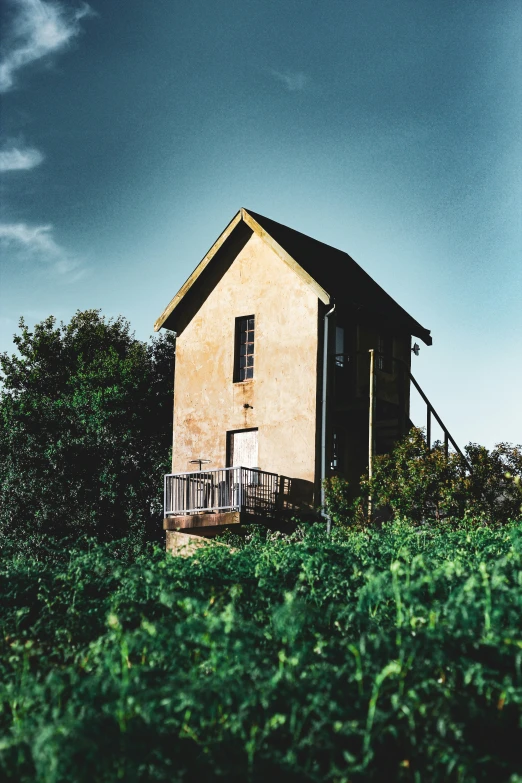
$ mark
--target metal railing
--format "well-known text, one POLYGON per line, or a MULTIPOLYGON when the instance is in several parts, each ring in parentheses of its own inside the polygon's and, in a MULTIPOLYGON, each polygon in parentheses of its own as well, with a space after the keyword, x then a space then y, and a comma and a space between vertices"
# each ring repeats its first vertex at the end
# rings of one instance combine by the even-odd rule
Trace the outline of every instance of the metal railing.
POLYGON ((411 373, 409 373, 410 380, 417 390, 426 406, 426 439, 430 452, 432 448, 431 431, 431 415, 435 418, 442 430, 444 435, 444 450, 446 458, 449 456, 449 445, 450 443, 468 468, 472 473, 472 466, 461 450, 445 425, 418 383, 411 373))
POLYGON ((269 515, 279 507, 278 475, 254 468, 233 467, 228 468, 164 475, 164 516, 185 515, 213 512, 240 511, 251 513, 269 515))

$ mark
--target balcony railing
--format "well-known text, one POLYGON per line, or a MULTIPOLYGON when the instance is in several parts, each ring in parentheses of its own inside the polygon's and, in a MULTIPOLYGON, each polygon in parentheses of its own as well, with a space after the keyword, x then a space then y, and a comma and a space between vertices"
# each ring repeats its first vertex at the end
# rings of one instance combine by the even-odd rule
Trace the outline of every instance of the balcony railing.
POLYGON ((191 515, 200 513, 237 511, 269 516, 282 506, 282 499, 280 489, 280 478, 277 474, 259 470, 255 468, 233 467, 228 468, 164 475, 164 516, 191 515))

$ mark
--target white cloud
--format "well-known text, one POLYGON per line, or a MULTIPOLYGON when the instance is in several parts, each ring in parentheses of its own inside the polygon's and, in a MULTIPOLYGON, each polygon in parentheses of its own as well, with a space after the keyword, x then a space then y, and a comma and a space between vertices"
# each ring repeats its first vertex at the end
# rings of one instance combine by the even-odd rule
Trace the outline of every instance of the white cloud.
POLYGON ((34 148, 21 148, 13 147, 9 149, 0 150, 0 172, 4 172, 18 170, 29 170, 40 164, 44 158, 43 154, 38 150, 34 148))
POLYGON ((70 277, 70 273, 74 272, 73 279, 76 280, 85 275, 86 270, 80 268, 81 264, 78 260, 65 257, 55 262, 52 267, 52 271, 61 276, 65 276, 66 275, 70 277))
POLYGON ((281 82, 288 91, 303 91, 309 82, 308 76, 302 71, 287 71, 289 70, 279 71, 274 69, 270 69, 271 75, 281 82))
POLYGON ((73 257, 60 245, 56 241, 53 235, 53 229, 51 225, 30 226, 24 223, 16 223, 12 224, 0 224, 0 244, 18 261, 31 261, 42 262, 52 274, 71 282, 78 280, 86 274, 86 270, 81 260, 73 257))
POLYGON ((0 67, 0 92, 5 92, 14 86, 16 72, 29 64, 66 47, 69 43, 80 31, 80 20, 92 11, 87 4, 73 8, 55 0, 10 0, 12 11, 11 24, 4 35, 4 42, 0 67))
POLYGON ((59 254, 62 250, 56 243, 52 235, 52 225, 36 226, 30 227, 23 223, 16 224, 0 224, 0 240, 4 245, 22 247, 32 254, 36 253, 55 254, 59 254))

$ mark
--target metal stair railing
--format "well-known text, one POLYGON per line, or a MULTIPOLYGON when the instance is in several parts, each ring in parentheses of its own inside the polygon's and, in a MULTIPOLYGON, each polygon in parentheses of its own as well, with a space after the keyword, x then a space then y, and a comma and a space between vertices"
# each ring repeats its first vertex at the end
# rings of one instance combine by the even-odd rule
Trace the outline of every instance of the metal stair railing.
POLYGON ((471 471, 471 465, 458 446, 454 439, 422 389, 410 371, 409 375, 410 379, 426 404, 427 408, 426 431, 426 438, 429 450, 431 451, 431 415, 435 418, 444 433, 444 448, 446 457, 448 457, 449 449, 449 442, 471 471))

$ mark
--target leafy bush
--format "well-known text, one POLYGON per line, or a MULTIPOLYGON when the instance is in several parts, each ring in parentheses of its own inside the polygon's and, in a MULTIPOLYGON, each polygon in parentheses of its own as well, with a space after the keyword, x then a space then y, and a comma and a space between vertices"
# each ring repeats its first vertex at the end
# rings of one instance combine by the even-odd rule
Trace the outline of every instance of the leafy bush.
MULTIPOLYGON (((338 527, 345 529, 364 529, 368 523, 368 506, 367 499, 360 496, 354 500, 352 490, 347 480, 340 476, 335 475, 324 480, 324 489, 325 509, 331 521, 338 527)), ((360 482, 365 482, 363 477, 360 482)), ((361 489, 365 490, 365 484, 361 489)))
POLYGON ((322 525, 303 527, 291 538, 254 533, 235 553, 223 546, 210 546, 188 559, 174 558, 157 549, 128 552, 123 541, 110 544, 88 543, 41 560, 17 556, 5 557, 0 575, 2 642, 0 680, 0 778, 21 782, 102 781, 282 780, 307 781, 518 781, 521 775, 522 641, 519 634, 522 605, 522 523, 493 528, 470 522, 456 531, 440 522, 440 529, 419 533, 404 520, 376 530, 326 535, 322 525))
POLYGON ((0 532, 24 538, 31 534, 92 534, 108 539, 128 533, 133 529, 140 533, 158 529, 161 516, 161 477, 168 467, 172 425, 173 337, 167 334, 146 345, 134 338, 126 319, 105 320, 98 311, 77 312, 69 324, 57 325, 52 317, 35 326, 33 333, 20 321, 21 333, 14 338, 18 355, 0 354, 1 387, 0 393, 0 532))
POLYGON ((438 443, 430 450, 421 429, 413 428, 405 439, 399 442, 392 453, 375 458, 371 483, 365 476, 361 480, 361 494, 354 502, 350 502, 348 488, 340 478, 327 481, 326 496, 329 512, 340 521, 348 519, 364 524, 367 518, 367 498, 371 494, 373 510, 389 507, 396 517, 407 517, 416 521, 453 519, 480 518, 490 523, 503 523, 518 516, 520 504, 516 481, 520 482, 522 475, 522 447, 501 443, 490 451, 476 444, 470 444, 465 448, 466 462, 458 453, 450 452, 447 458, 442 444, 438 443))

